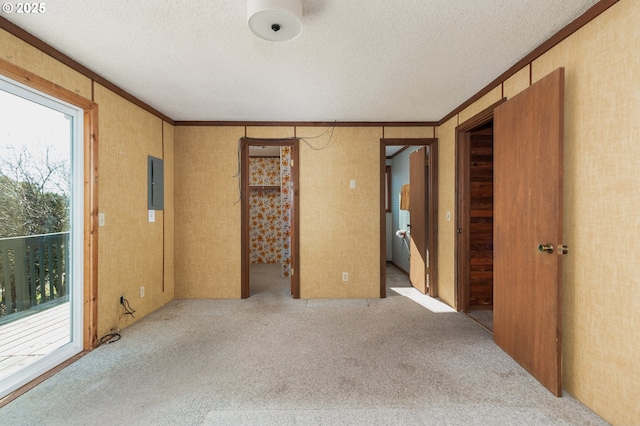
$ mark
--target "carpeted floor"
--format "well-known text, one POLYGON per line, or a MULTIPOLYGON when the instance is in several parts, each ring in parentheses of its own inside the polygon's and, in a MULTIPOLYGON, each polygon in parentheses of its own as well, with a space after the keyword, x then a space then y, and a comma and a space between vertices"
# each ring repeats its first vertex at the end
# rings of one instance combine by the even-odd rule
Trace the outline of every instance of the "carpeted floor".
POLYGON ((493 310, 473 310, 469 312, 468 311, 467 315, 484 327, 489 331, 493 332, 493 310))
POLYGON ((438 308, 438 301, 415 298, 401 276, 390 279, 387 299, 323 300, 293 300, 289 295, 289 280, 278 278, 278 267, 252 267, 252 296, 246 300, 176 300, 123 331, 121 341, 100 347, 1 409, 0 422, 3 426, 16 425, 382 425, 600 425, 606 422, 572 397, 555 398, 493 343, 491 335, 465 315, 438 308), (400 291, 413 299, 401 295, 390 288, 405 287, 400 291))

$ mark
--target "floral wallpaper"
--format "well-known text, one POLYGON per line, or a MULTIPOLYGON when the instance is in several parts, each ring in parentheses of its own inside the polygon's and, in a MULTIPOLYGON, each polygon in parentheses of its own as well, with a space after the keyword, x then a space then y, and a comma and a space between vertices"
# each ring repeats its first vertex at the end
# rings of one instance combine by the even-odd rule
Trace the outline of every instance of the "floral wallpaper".
POLYGON ((250 263, 282 263, 283 277, 291 276, 291 208, 292 204, 291 177, 291 152, 290 147, 281 147, 281 157, 257 157, 249 159, 249 182, 251 186, 277 186, 281 188, 252 188, 249 196, 250 210, 250 263))
MULTIPOLYGON (((273 189, 251 188, 249 200, 250 208, 250 263, 280 263, 282 259, 282 233, 280 219, 281 204, 280 197, 280 189, 273 189)), ((258 157, 249 159, 249 186, 280 186, 280 159, 276 157, 258 157)))
POLYGON ((249 185, 257 185, 261 186, 263 185, 276 186, 280 185, 280 159, 276 157, 251 157, 249 160, 249 185))
POLYGON ((250 259, 251 263, 280 263, 282 260, 282 233, 280 219, 280 210, 281 206, 279 189, 263 189, 255 188, 251 190, 249 199, 250 205, 250 259))
POLYGON ((282 262, 283 276, 288 278, 291 274, 291 211, 293 200, 293 193, 291 190, 292 183, 291 178, 291 147, 285 146, 281 148, 281 165, 280 169, 281 177, 281 185, 282 233, 283 237, 282 242, 282 262))

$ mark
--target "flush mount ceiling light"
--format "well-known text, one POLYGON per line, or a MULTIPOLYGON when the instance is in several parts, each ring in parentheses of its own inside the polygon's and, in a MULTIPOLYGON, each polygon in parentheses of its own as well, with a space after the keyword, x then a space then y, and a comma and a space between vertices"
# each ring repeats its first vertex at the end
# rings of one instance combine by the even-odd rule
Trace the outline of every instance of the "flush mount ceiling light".
POLYGON ((292 40, 298 37, 302 31, 302 9, 301 0, 247 0, 247 10, 248 24, 252 32, 260 38, 270 41, 279 42, 292 40))

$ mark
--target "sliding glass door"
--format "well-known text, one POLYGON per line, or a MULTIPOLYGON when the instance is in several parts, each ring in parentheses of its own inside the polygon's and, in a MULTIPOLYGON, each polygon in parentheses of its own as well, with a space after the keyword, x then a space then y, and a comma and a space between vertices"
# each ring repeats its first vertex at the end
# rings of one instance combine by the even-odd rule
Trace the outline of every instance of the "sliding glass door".
POLYGON ((82 350, 83 226, 83 110, 0 76, 0 398, 76 354, 82 350))

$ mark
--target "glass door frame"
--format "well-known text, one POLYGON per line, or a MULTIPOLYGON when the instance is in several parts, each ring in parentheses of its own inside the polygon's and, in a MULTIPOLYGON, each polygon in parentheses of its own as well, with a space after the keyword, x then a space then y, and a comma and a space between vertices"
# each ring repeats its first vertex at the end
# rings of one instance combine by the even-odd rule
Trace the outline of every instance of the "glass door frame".
POLYGON ((20 94, 3 89, 29 100, 51 107, 57 105, 73 112, 74 119, 72 159, 71 164, 73 172, 71 212, 70 216, 73 228, 71 237, 72 255, 72 272, 74 283, 70 295, 73 299, 72 308, 72 338, 70 342, 43 359, 29 366, 7 379, 0 390, 1 398, 49 371, 81 352, 93 349, 97 344, 97 247, 97 208, 98 192, 97 187, 98 165, 98 105, 92 101, 50 82, 7 61, 0 59, 0 76, 4 87, 15 87, 20 94), (76 228, 74 222, 79 224, 76 228))

